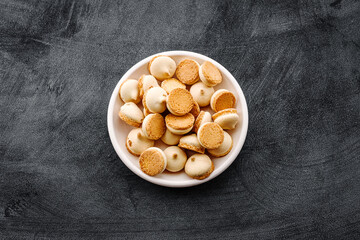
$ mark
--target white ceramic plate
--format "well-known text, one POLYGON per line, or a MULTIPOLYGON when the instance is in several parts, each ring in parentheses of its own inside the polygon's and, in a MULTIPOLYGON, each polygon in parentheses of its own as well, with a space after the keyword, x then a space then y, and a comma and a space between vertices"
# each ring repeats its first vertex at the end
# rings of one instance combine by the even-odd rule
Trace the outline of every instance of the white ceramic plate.
MULTIPOLYGON (((113 92, 109 103, 107 121, 109 135, 114 148, 120 158, 127 167, 133 172, 144 179, 155 184, 170 187, 188 187, 204 183, 216 177, 229 167, 238 155, 244 143, 248 128, 248 111, 246 101, 243 93, 239 85, 231 73, 218 63, 212 59, 203 55, 197 53, 186 51, 170 51, 155 54, 144 59, 137 63, 125 73, 116 86, 113 92), (142 172, 139 167, 138 158, 128 152, 125 145, 126 139, 128 134, 133 127, 129 126, 118 117, 119 110, 123 103, 118 96, 119 89, 122 82, 129 78, 138 79, 143 74, 149 74, 147 67, 149 61, 156 55, 167 55, 174 59, 177 64, 183 59, 188 58, 195 60, 201 65, 205 61, 210 61, 221 71, 223 78, 222 83, 214 87, 215 91, 223 88, 232 91, 236 97, 236 108, 240 116, 241 121, 237 125, 236 129, 227 132, 233 137, 233 147, 229 154, 220 158, 211 157, 214 163, 215 168, 213 172, 208 178, 201 180, 193 179, 189 177, 182 171, 175 173, 171 173, 166 171, 156 176, 149 176, 142 172)), ((154 145, 164 150, 167 146, 159 140, 154 145)), ((213 111, 209 108, 205 109, 213 115, 213 111)), ((137 105, 142 109, 141 102, 137 105)))

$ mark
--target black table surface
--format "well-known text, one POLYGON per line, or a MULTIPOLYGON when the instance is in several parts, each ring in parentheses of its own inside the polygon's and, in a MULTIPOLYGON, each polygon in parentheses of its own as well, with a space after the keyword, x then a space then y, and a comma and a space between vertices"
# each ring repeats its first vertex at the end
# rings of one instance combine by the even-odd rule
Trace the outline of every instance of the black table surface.
POLYGON ((69 239, 92 238, 165 239, 173 238, 214 239, 353 239, 360 238, 360 40, 360 1, 354 1, 146 1, 38 1, 2 0, 0 4, 0 199, 0 238, 19 239, 69 239), (113 149, 107 130, 107 107, 111 93, 122 75, 134 64, 145 57, 165 50, 189 50, 209 56, 219 62, 233 74, 244 91, 249 109, 249 128, 245 145, 234 163, 218 177, 200 186, 181 189, 161 187, 145 181, 134 174, 123 164, 113 149))

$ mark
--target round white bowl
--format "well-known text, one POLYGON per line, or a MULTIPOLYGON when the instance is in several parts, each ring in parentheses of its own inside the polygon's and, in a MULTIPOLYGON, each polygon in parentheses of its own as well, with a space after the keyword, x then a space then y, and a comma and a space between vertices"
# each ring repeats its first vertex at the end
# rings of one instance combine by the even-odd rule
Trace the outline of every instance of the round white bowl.
MULTIPOLYGON (((228 168, 238 155, 244 143, 248 128, 248 111, 246 101, 243 93, 239 85, 231 73, 220 64, 212 59, 203 55, 197 53, 186 51, 169 51, 167 52, 158 53, 142 60, 129 69, 120 80, 113 91, 108 108, 107 122, 109 135, 114 148, 119 157, 128 168, 137 175, 146 180, 155 184, 168 187, 188 187, 201 184, 214 178, 228 168), (228 131, 233 140, 233 147, 229 154, 223 157, 217 158, 211 157, 213 161, 215 168, 213 172, 209 177, 202 180, 193 179, 186 175, 184 171, 173 173, 166 171, 156 176, 150 176, 142 172, 139 167, 138 158, 128 152, 125 144, 127 136, 130 131, 133 127, 129 126, 118 117, 118 112, 123 104, 118 95, 119 89, 122 82, 129 78, 138 79, 143 74, 149 74, 147 67, 149 61, 156 55, 167 55, 174 59, 177 64, 183 59, 188 58, 196 60, 200 65, 205 61, 210 61, 219 69, 223 77, 222 83, 214 87, 215 90, 224 88, 233 92, 236 97, 236 107, 241 119, 234 130, 228 131)), ((155 146, 165 149, 166 145, 159 140, 155 142, 155 146)), ((209 107, 205 109, 212 113, 214 113, 209 107)), ((142 107, 140 102, 139 107, 142 107)))

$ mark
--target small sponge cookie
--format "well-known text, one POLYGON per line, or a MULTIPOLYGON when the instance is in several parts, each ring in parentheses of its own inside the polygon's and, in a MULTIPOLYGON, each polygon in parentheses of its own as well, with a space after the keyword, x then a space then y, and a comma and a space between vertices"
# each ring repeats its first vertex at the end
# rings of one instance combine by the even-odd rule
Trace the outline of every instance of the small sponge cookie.
POLYGON ((140 97, 142 98, 145 92, 149 89, 153 87, 159 87, 157 80, 151 75, 143 75, 139 78, 138 82, 138 86, 140 93, 140 97))
POLYGON ((190 132, 193 127, 194 121, 195 120, 193 115, 189 113, 186 114, 182 116, 177 116, 172 114, 168 114, 165 118, 166 126, 169 131, 176 135, 183 135, 189 132, 190 132))
POLYGON ((181 137, 180 141, 178 145, 179 147, 190 150, 200 153, 204 153, 205 152, 205 148, 202 146, 200 144, 197 138, 197 136, 196 134, 193 134, 189 135, 181 137))
POLYGON ((161 173, 165 170, 167 163, 166 155, 165 154, 162 150, 156 147, 151 147, 146 150, 140 155, 139 160, 140 169, 145 173, 148 175, 153 176, 161 173))
POLYGON ((141 99, 140 96, 140 94, 138 86, 138 81, 134 79, 127 79, 120 85, 119 94, 119 95, 123 102, 128 103, 126 102, 130 102, 139 103, 141 99))
POLYGON ((211 98, 210 105, 213 111, 217 112, 228 108, 234 108, 235 106, 236 100, 235 95, 231 92, 227 90, 223 89, 219 89, 213 94, 211 98))
POLYGON ((234 129, 240 118, 238 114, 237 115, 237 110, 233 108, 228 108, 230 109, 225 109, 218 112, 213 115, 212 118, 213 119, 215 123, 217 123, 224 129, 234 129))
POLYGON ((163 80, 173 77, 174 74, 176 69, 176 65, 175 61, 171 58, 167 56, 161 55, 157 56, 156 56, 149 62, 148 67, 149 72, 158 80, 162 81, 163 80))
POLYGON ((200 108, 197 102, 195 101, 194 100, 194 105, 191 111, 189 112, 196 118, 198 116, 200 112, 200 108))
POLYGON ((188 90, 180 88, 176 88, 178 89, 173 89, 168 95, 166 104, 168 109, 171 113, 175 115, 180 116, 184 115, 192 110, 194 103, 194 102, 193 98, 188 90))
POLYGON ((166 129, 164 120, 163 116, 157 113, 153 113, 155 114, 150 114, 146 116, 144 120, 143 119, 142 130, 143 132, 145 137, 152 140, 156 140, 160 139, 165 132, 166 129))
POLYGON ((223 142, 218 148, 214 149, 209 149, 207 150, 212 156, 217 157, 221 157, 227 155, 231 150, 233 146, 233 141, 230 135, 230 134, 225 131, 224 132, 224 140, 223 142))
POLYGON ((176 69, 176 77, 183 83, 189 85, 191 85, 195 83, 199 80, 199 68, 200 68, 199 64, 195 61, 191 59, 183 59, 178 65, 176 69))
POLYGON ((144 108, 145 106, 147 110, 154 113, 161 113, 165 111, 166 109, 166 102, 167 94, 165 90, 160 87, 153 87, 146 91, 144 96, 143 98, 143 102, 144 108))
POLYGON ((205 61, 201 66, 199 71, 199 75, 202 82, 206 85, 211 87, 216 85, 222 82, 222 76, 220 72, 216 66, 210 62, 209 61, 205 61))
POLYGON ((161 88, 162 88, 169 94, 173 89, 180 88, 186 89, 186 85, 184 84, 178 80, 174 78, 169 78, 171 79, 167 79, 161 82, 161 88))
POLYGON ((196 119, 194 125, 193 131, 197 133, 199 128, 200 128, 201 125, 207 122, 212 122, 211 114, 210 113, 205 111, 201 111, 197 118, 196 119))
POLYGON ((135 127, 140 127, 142 122, 143 122, 144 116, 143 112, 140 109, 135 103, 131 102, 128 102, 121 106, 120 110, 118 114, 120 118, 128 124, 135 127))
POLYGON ((126 143, 126 147, 128 151, 132 154, 136 156, 138 156, 144 151, 149 148, 154 146, 154 141, 147 138, 144 135, 141 128, 137 128, 131 130, 127 137, 126 143))
POLYGON ((200 180, 206 178, 212 173, 214 169, 214 165, 210 158, 205 154, 193 154, 187 161, 185 165, 185 173, 192 178, 200 180))
POLYGON ((165 144, 170 145, 177 145, 179 143, 181 136, 182 135, 176 135, 172 133, 172 132, 168 130, 170 129, 166 129, 165 133, 164 134, 161 138, 161 139, 165 144))
POLYGON ((219 124, 212 122, 208 122, 203 124, 199 128, 197 136, 199 141, 202 146, 208 149, 214 149, 220 147, 220 146, 224 140, 224 132, 222 128, 221 128, 219 124))
POLYGON ((185 165, 187 158, 187 156, 185 152, 180 148, 176 146, 169 146, 171 147, 167 147, 164 151, 165 155, 166 155, 167 161, 166 169, 171 172, 177 172, 183 169, 185 165))
POLYGON ((204 107, 208 105, 209 105, 210 101, 212 96, 215 91, 213 87, 206 86, 203 82, 198 82, 191 86, 190 91, 191 95, 192 95, 194 100, 198 103, 200 107, 204 107))

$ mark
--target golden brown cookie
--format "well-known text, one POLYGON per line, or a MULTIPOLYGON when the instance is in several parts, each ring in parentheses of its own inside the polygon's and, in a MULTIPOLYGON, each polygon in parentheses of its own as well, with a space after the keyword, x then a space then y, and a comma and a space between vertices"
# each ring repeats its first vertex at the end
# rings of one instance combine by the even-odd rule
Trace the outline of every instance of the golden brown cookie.
POLYGON ((193 115, 189 113, 186 114, 182 116, 177 116, 172 114, 168 114, 165 118, 166 125, 167 129, 174 134, 178 135, 182 135, 187 133, 190 132, 193 127, 194 121, 195 120, 193 115))
POLYGON ((166 167, 167 161, 166 157, 164 153, 161 149, 155 147, 151 147, 142 152, 139 158, 139 162, 140 168, 142 171, 148 175, 153 176, 163 172, 164 171, 166 167))
POLYGON ((194 105, 194 101, 192 96, 188 90, 180 88, 179 88, 172 90, 169 94, 167 98, 167 102, 166 102, 168 110, 173 114, 179 116, 185 115, 185 114, 190 112, 192 109, 194 105))
POLYGON ((145 137, 152 140, 156 140, 160 139, 165 132, 166 128, 164 119, 162 115, 157 113, 153 113, 155 114, 150 114, 146 116, 144 120, 143 119, 142 130, 143 132, 145 137))
POLYGON ((191 85, 195 83, 199 80, 199 64, 195 61, 191 59, 183 59, 178 65, 175 73, 178 79, 183 83, 189 85, 191 85))
POLYGON ((220 147, 220 146, 224 140, 224 132, 220 125, 216 123, 212 122, 208 122, 203 124, 199 128, 197 136, 199 141, 202 146, 208 149, 214 149, 220 147))
POLYGON ((216 85, 222 82, 222 76, 220 72, 216 66, 210 62, 209 61, 205 61, 201 66, 199 71, 199 75, 202 82, 206 85, 211 87, 216 85))
POLYGON ((174 78, 169 78, 171 79, 167 79, 161 82, 161 88, 162 88, 169 94, 173 89, 180 88, 186 89, 186 85, 181 82, 178 80, 174 78))
POLYGON ((194 101, 198 103, 200 107, 205 107, 209 105, 212 96, 215 91, 213 87, 210 87, 206 85, 202 82, 200 81, 191 86, 189 91, 193 97, 194 101))
POLYGON ((200 153, 204 153, 205 152, 205 148, 202 146, 200 144, 197 138, 196 134, 189 134, 191 135, 184 136, 180 138, 180 141, 178 145, 179 147, 190 150, 200 153))
POLYGON ((227 90, 223 89, 219 89, 213 94, 211 98, 210 105, 213 111, 217 112, 222 110, 235 107, 236 101, 235 95, 231 92, 227 90))

